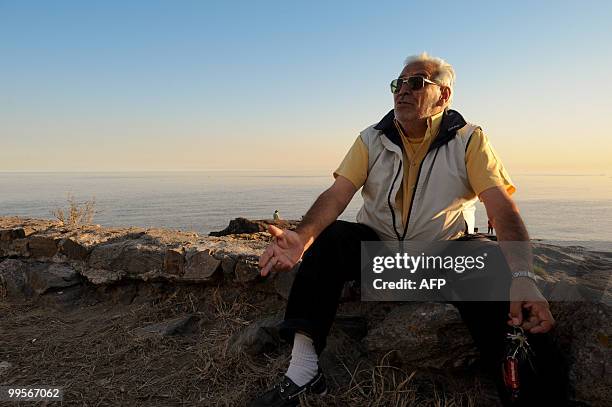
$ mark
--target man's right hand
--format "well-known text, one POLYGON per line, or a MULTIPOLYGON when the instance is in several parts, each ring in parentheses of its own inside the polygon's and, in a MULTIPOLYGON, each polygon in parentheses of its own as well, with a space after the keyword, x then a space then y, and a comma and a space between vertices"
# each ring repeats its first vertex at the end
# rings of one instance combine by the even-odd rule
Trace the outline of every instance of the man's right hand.
POLYGON ((270 271, 290 271, 297 263, 301 258, 305 250, 305 244, 297 233, 293 231, 279 228, 273 225, 269 225, 268 229, 273 238, 271 242, 259 259, 260 275, 264 276, 268 275, 270 271))

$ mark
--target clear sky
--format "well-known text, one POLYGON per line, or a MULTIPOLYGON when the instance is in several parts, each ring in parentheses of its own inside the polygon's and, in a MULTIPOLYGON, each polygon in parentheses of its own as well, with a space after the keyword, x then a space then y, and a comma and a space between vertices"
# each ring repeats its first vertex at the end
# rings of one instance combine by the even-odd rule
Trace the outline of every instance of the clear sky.
POLYGON ((223 169, 334 170, 361 129, 378 121, 393 105, 388 83, 400 72, 405 56, 425 51, 448 60, 456 68, 457 80, 453 107, 484 128, 511 173, 586 172, 612 173, 612 138, 609 122, 612 117, 612 1, 441 2, 383 1, 55 1, 0 0, 0 170, 170 170, 223 169))

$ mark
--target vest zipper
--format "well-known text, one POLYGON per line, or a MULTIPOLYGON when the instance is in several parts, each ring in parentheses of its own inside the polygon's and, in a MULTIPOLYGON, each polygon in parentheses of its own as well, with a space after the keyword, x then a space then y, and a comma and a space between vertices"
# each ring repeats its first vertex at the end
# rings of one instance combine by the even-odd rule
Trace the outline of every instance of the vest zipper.
MULTIPOLYGON (((391 192, 393 188, 399 174, 399 169, 393 181, 391 189, 389 193, 388 200, 388 204, 391 210, 394 230, 399 241, 404 241, 408 228, 411 214, 415 197, 416 196, 418 183, 424 162, 426 161, 424 157, 419 166, 419 168, 415 182, 415 186, 411 198, 406 224, 401 238, 396 228, 395 221, 395 217, 393 209, 391 205, 391 192)), ((430 175, 436 160, 439 150, 439 148, 436 148, 436 152, 432 161, 428 175, 430 175)), ((400 161, 400 171, 402 167, 402 161, 400 161)))
POLYGON ((402 240, 396 228, 395 221, 395 215, 393 207, 391 203, 391 195, 394 188, 395 183, 403 167, 403 163, 401 157, 400 159, 400 164, 398 168, 398 170, 394 178, 390 189, 388 195, 388 205, 390 209, 392 217, 392 222, 394 231, 398 239, 398 241, 402 240))

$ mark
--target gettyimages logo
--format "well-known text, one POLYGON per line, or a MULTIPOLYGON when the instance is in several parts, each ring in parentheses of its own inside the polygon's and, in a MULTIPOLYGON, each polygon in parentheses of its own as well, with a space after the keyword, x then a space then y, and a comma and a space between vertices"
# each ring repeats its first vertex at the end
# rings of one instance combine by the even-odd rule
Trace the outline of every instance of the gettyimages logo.
MULTIPOLYGON (((490 297, 492 292, 499 292, 499 296, 507 296, 508 291, 492 287, 489 281, 483 284, 479 282, 491 275, 490 270, 497 268, 503 271, 503 267, 490 267, 490 246, 472 244, 475 242, 400 242, 362 242, 362 300, 393 301, 447 301, 458 297, 457 289, 466 290, 466 284, 470 284, 470 296, 477 300, 483 300, 479 297, 490 297)), ((504 279, 499 279, 492 286, 499 286, 504 279)))
POLYGON ((416 273, 420 270, 438 270, 453 271, 457 273, 462 273, 466 271, 481 270, 485 269, 485 260, 488 254, 486 252, 481 255, 475 256, 448 255, 444 256, 440 255, 427 255, 423 252, 416 256, 411 255, 405 252, 403 253, 395 253, 395 256, 377 256, 373 258, 373 267, 372 269, 374 273, 381 273, 388 269, 404 270, 412 274, 416 273))

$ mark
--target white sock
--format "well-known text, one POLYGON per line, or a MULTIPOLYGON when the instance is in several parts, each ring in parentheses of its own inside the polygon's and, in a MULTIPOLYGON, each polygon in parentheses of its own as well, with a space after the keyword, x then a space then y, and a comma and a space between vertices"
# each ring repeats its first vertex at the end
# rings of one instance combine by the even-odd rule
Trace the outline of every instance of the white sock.
POLYGON ((296 333, 294 337, 294 341, 291 360, 286 376, 290 378, 293 382, 299 386, 303 386, 315 377, 318 371, 318 357, 315 350, 312 339, 300 333, 296 333))

